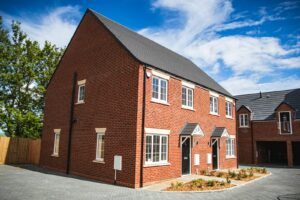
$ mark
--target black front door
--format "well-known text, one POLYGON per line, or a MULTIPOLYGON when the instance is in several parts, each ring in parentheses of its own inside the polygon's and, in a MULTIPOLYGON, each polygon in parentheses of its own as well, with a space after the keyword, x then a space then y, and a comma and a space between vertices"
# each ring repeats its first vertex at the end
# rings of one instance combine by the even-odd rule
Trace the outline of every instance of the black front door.
POLYGON ((212 139, 212 145, 213 143, 212 148, 212 157, 213 169, 218 169, 218 143, 217 139, 212 139))
POLYGON ((185 174, 190 174, 190 138, 187 138, 183 137, 182 139, 181 137, 182 143, 182 172, 183 176, 185 174))

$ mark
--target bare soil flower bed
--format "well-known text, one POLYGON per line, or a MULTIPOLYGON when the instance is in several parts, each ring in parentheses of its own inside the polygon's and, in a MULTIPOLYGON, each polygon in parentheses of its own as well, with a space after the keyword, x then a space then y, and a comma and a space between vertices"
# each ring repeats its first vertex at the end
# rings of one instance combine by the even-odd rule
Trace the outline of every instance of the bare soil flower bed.
POLYGON ((197 179, 190 182, 185 183, 179 182, 175 182, 170 184, 172 185, 165 190, 166 191, 199 191, 212 190, 216 190, 228 188, 235 186, 235 185, 222 181, 208 180, 208 181, 201 179, 197 179))
POLYGON ((232 171, 228 170, 228 172, 222 172, 212 171, 208 172, 204 170, 200 171, 200 173, 201 175, 218 177, 221 178, 226 178, 226 182, 230 183, 230 180, 249 181, 257 178, 260 176, 255 176, 254 173, 259 174, 266 174, 268 173, 266 169, 264 168, 248 168, 244 169, 236 170, 232 171))

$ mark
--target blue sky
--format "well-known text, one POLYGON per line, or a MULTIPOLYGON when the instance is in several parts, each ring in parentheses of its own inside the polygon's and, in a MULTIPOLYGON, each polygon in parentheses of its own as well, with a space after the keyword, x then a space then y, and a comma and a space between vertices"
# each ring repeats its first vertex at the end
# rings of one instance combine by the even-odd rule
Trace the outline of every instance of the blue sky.
POLYGON ((271 0, 191 0, 187 1, 181 0, 100 0, 96 1, 90 0, 83 1, 75 0, 27 1, 11 0, 1 2, 0 14, 4 19, 5 24, 8 25, 12 19, 20 21, 24 30, 28 33, 29 37, 42 43, 46 40, 50 41, 61 47, 67 45, 86 8, 90 8, 171 49, 185 56, 193 61, 202 69, 210 75, 233 94, 238 94, 270 91, 295 88, 300 88, 300 0, 285 1, 271 0))

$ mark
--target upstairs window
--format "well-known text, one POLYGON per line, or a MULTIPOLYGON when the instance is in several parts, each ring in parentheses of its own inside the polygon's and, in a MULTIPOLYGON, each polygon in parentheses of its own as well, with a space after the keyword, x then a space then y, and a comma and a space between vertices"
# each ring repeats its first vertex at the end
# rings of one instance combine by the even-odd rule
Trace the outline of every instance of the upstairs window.
POLYGON ((168 81, 164 79, 154 76, 152 78, 152 100, 154 100, 166 103, 167 101, 167 89, 168 81))
POLYGON ((291 112, 279 112, 279 117, 280 133, 283 134, 290 134, 292 133, 291 120, 291 112))
POLYGON ((226 113, 226 117, 232 118, 232 103, 228 101, 226 101, 225 104, 226 113))
POLYGON ((182 87, 182 106, 184 107, 193 108, 193 89, 186 87, 182 87))
POLYGON ((242 127, 240 128, 249 127, 249 123, 248 114, 240 114, 239 117, 239 126, 242 127))
POLYGON ((85 82, 87 81, 83 80, 80 80, 82 81, 78 81, 78 98, 77 103, 84 103, 85 95, 85 82))
POLYGON ((218 97, 214 96, 210 96, 210 113, 213 114, 217 115, 218 113, 218 97))

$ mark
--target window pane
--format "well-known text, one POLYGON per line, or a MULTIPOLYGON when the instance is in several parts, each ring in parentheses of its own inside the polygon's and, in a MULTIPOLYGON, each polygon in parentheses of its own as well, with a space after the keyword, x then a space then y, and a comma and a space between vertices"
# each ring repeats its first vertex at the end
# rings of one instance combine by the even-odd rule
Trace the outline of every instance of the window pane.
POLYGON ((244 116, 244 126, 248 126, 248 115, 246 113, 244 116))
POLYGON ((182 90, 182 105, 187 105, 186 100, 186 88, 183 87, 182 90))
POLYGON ((158 99, 159 97, 159 80, 157 78, 153 77, 152 82, 152 98, 158 99))
POLYGON ((160 96, 161 94, 161 100, 165 100, 164 101, 166 100, 167 90, 167 82, 166 81, 161 79, 160 81, 161 85, 161 89, 160 92, 161 90, 160 96))
POLYGON ((232 116, 232 104, 228 102, 228 106, 229 110, 228 113, 229 111, 228 115, 231 116, 232 116))
POLYGON ((146 162, 151 162, 151 158, 152 146, 152 137, 148 135, 147 137, 146 135, 146 162))
POLYGON ((82 85, 80 86, 79 87, 79 101, 83 101, 85 96, 85 87, 86 86, 82 85))
POLYGON ((217 113, 218 113, 218 102, 216 97, 213 98, 214 102, 214 112, 217 113))
POLYGON ((190 89, 188 89, 188 106, 193 107, 193 91, 190 89))
POLYGON ((158 136, 154 135, 153 138, 153 162, 159 162, 159 157, 160 141, 160 136, 158 136))
POLYGON ((213 112, 214 111, 213 106, 213 97, 210 97, 210 112, 213 112))
POLYGON ((167 159, 167 138, 166 136, 162 136, 161 139, 162 140, 161 145, 162 145, 161 148, 161 159, 162 161, 166 161, 167 159))
POLYGON ((280 114, 280 118, 281 132, 284 133, 289 133, 291 132, 290 121, 290 113, 288 112, 281 112, 280 114))

